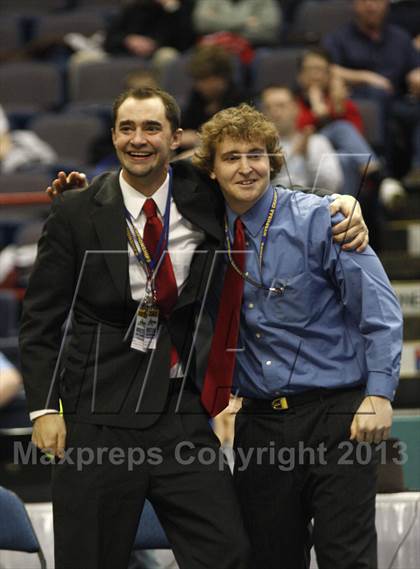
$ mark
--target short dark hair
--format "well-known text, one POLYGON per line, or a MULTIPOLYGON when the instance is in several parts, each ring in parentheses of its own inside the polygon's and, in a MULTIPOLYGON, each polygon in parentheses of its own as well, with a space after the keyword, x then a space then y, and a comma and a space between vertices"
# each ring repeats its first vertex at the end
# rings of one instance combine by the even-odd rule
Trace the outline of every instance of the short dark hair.
POLYGON ((165 108, 165 115, 171 126, 172 133, 173 132, 180 128, 181 120, 181 112, 179 106, 173 96, 161 89, 150 87, 140 87, 142 88, 129 89, 121 93, 115 100, 112 107, 113 117, 113 126, 115 127, 118 111, 120 107, 126 99, 131 98, 142 100, 153 98, 160 98, 162 101, 165 108))
POLYGON ((221 46, 213 45, 203 45, 196 48, 192 54, 188 66, 188 71, 191 77, 195 80, 205 79, 214 76, 221 77, 227 80, 231 80, 233 76, 233 65, 232 56, 224 50, 221 46))
POLYGON ((317 56, 325 60, 329 64, 333 63, 329 53, 322 47, 316 46, 311 48, 307 49, 299 56, 297 61, 298 67, 298 71, 301 71, 303 67, 305 59, 310 56, 317 56))

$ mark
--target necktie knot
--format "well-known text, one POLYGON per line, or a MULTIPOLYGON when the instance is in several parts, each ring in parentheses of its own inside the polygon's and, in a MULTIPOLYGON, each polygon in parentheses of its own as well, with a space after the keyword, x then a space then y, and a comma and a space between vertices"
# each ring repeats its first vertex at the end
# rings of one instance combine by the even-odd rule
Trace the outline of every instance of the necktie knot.
POLYGON ((234 225, 235 239, 239 236, 240 238, 243 234, 244 236, 244 225, 240 217, 237 217, 235 220, 234 225))
POLYGON ((158 216, 157 215, 157 213, 156 204, 154 200, 150 198, 147 198, 145 202, 142 209, 147 219, 158 216))

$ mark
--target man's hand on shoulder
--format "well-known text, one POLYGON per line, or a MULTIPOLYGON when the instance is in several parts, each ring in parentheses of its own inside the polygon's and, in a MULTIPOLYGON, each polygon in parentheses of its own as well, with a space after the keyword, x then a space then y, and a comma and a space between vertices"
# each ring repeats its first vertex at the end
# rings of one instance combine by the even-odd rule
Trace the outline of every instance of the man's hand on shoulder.
POLYGON ((57 176, 57 178, 52 181, 51 186, 47 186, 46 192, 51 199, 61 194, 65 191, 71 189, 82 189, 88 186, 88 181, 85 174, 77 171, 73 171, 67 175, 64 171, 60 171, 57 176))
POLYGON ((36 418, 33 425, 32 441, 38 448, 47 453, 50 453, 60 458, 64 458, 64 452, 66 441, 66 425, 63 416, 57 413, 50 413, 36 418))
POLYGON ((384 397, 376 396, 366 396, 359 407, 355 414, 351 425, 350 434, 350 439, 360 442, 374 443, 378 444, 382 441, 388 439, 392 423, 393 409, 390 401, 384 397))
POLYGON ((344 250, 350 250, 355 249, 359 253, 364 251, 369 244, 368 229, 363 217, 360 205, 356 199, 349 195, 340 195, 330 204, 330 212, 332 216, 339 212, 343 214, 345 219, 333 226, 332 231, 334 240, 337 244, 341 245, 344 250))

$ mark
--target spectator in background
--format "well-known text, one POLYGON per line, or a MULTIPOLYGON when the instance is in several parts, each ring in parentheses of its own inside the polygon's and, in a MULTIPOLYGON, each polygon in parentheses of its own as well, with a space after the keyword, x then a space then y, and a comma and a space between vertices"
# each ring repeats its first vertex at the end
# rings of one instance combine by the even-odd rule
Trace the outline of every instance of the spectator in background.
POLYGON ((22 384, 22 379, 20 374, 8 359, 0 352, 0 408, 9 403, 20 391, 22 384))
POLYGON ((362 121, 356 106, 347 96, 347 90, 342 80, 334 75, 328 55, 323 49, 314 48, 305 52, 299 60, 298 82, 299 88, 298 102, 300 110, 298 118, 298 129, 304 129, 311 125, 320 133, 327 137, 337 153, 344 176, 343 193, 357 196, 361 203, 372 238, 371 245, 376 250, 382 249, 379 198, 389 207, 404 195, 404 189, 398 181, 388 177, 379 158, 361 133, 362 121), (360 187, 364 176, 363 188, 360 187))
POLYGON ((278 133, 280 145, 285 156, 285 164, 273 182, 288 187, 292 187, 296 185, 311 187, 316 186, 325 188, 334 192, 342 192, 343 176, 339 161, 334 149, 328 139, 324 135, 314 132, 314 126, 307 126, 299 132, 297 125, 299 111, 298 103, 289 87, 272 85, 264 89, 261 95, 262 110, 265 114, 275 125, 278 133))
POLYGON ((107 31, 105 43, 105 48, 108 53, 119 55, 131 55, 147 59, 152 58, 157 68, 161 68, 164 64, 177 56, 179 52, 184 52, 194 44, 195 40, 191 18, 192 16, 193 0, 137 0, 122 8, 120 13, 107 31))
POLYGON ((304 52, 299 61, 298 83, 300 90, 300 104, 299 127, 313 126, 319 128, 333 121, 340 120, 349 121, 361 134, 363 130, 362 119, 355 103, 348 98, 348 91, 343 80, 336 76, 332 71, 331 61, 326 51, 321 48, 312 48, 304 52))
POLYGON ((38 170, 51 165, 57 160, 57 156, 53 148, 41 139, 33 132, 29 130, 15 130, 11 131, 9 125, 6 114, 0 104, 0 173, 10 173, 24 171, 38 170))
POLYGON ((298 126, 301 130, 311 125, 327 137, 333 146, 340 154, 340 161, 345 178, 344 192, 355 194, 359 188, 361 177, 368 165, 367 175, 377 190, 383 181, 384 183, 381 192, 384 196, 399 196, 403 193, 403 189, 397 181, 386 177, 382 164, 372 148, 363 136, 363 125, 361 117, 356 105, 348 97, 347 89, 341 78, 336 75, 327 53, 323 49, 314 48, 305 52, 299 62, 298 82, 299 88, 299 108, 298 126), (394 194, 390 191, 391 184, 394 189, 394 194))
POLYGON ((256 47, 279 43, 280 37, 280 30, 282 18, 280 6, 276 0, 199 0, 196 4, 193 14, 193 20, 195 31, 199 34, 210 34, 216 32, 230 32, 240 35, 256 47))
POLYGON ((181 144, 184 149, 194 147, 198 142, 197 129, 216 113, 224 108, 237 105, 246 99, 245 93, 241 92, 235 84, 234 79, 234 66, 232 56, 226 53, 224 49, 218 46, 201 46, 196 48, 190 60, 188 70, 193 80, 193 89, 188 102, 182 116, 182 124, 184 131, 181 144))
POLYGON ((396 133, 392 131, 390 119, 394 121, 405 135, 401 136, 400 140, 406 138, 411 139, 410 160, 408 165, 411 169, 410 176, 420 178, 420 54, 415 48, 411 38, 403 29, 387 23, 387 15, 389 7, 389 0, 353 0, 354 21, 347 24, 342 28, 328 35, 324 40, 324 44, 335 64, 335 73, 351 87, 353 95, 372 99, 378 102, 385 127, 383 135, 386 147, 386 155, 387 161, 397 175, 399 174, 397 161, 392 158, 395 153, 393 141, 396 133))

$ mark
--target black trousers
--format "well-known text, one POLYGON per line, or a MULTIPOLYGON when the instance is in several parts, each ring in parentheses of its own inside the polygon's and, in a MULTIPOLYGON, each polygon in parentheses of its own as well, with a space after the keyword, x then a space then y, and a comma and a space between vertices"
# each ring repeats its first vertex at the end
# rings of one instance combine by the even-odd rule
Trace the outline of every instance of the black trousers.
POLYGON ((248 565, 249 544, 246 536, 229 469, 218 460, 219 446, 200 404, 197 393, 185 392, 182 401, 183 413, 174 413, 178 393, 172 394, 167 410, 153 426, 145 430, 117 428, 99 425, 68 422, 67 448, 68 458, 53 467, 53 502, 56 569, 127 569, 132 546, 145 497, 151 501, 172 545, 180 569, 246 569, 248 565))
POLYGON ((356 444, 349 441, 351 421, 363 397, 359 389, 334 394, 321 401, 304 404, 287 410, 254 413, 245 406, 237 415, 235 429, 235 444, 236 458, 234 478, 252 549, 252 569, 303 569, 308 566, 308 547, 313 539, 319 569, 376 569, 376 551, 375 508, 377 456, 374 447, 366 443, 356 444), (312 518, 314 523, 312 536, 308 530, 312 518))

